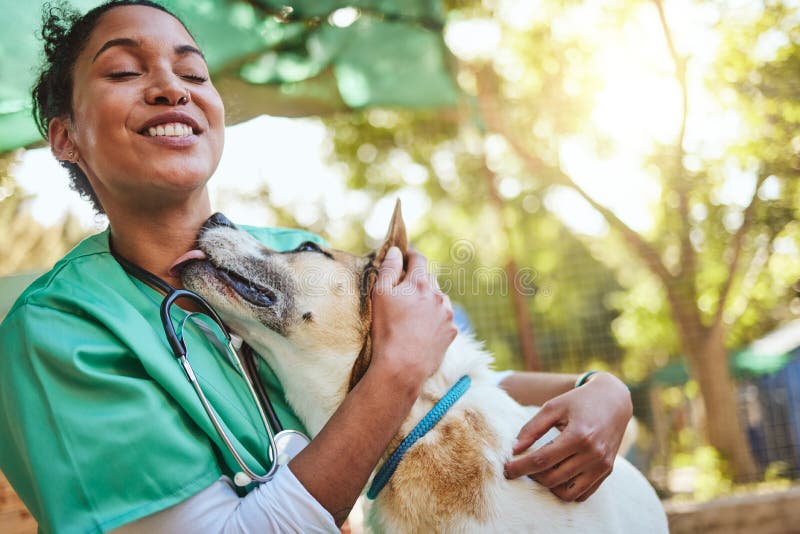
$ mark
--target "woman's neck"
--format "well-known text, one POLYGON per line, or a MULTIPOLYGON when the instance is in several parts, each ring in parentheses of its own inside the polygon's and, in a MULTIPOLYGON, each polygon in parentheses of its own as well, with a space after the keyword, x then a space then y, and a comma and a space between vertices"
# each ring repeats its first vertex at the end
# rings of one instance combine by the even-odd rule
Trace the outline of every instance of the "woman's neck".
POLYGON ((169 275, 169 268, 176 259, 195 245, 197 233, 202 225, 211 214, 210 202, 206 193, 194 202, 155 211, 137 210, 118 210, 108 214, 110 228, 111 244, 116 252, 129 261, 164 279, 175 287, 182 287, 180 279, 169 275))

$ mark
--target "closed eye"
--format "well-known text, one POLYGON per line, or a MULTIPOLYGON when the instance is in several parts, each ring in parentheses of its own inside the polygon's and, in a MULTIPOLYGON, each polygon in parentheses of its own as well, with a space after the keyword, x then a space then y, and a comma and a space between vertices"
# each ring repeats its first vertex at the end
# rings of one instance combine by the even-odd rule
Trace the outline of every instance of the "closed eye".
POLYGON ((332 255, 322 249, 317 243, 311 241, 307 241, 302 243, 291 252, 315 252, 323 254, 328 257, 332 259, 332 255))
POLYGON ((108 73, 107 77, 113 79, 123 79, 129 77, 138 76, 139 73, 131 71, 121 71, 117 72, 108 73))
POLYGON ((209 79, 208 78, 203 76, 191 74, 183 74, 182 77, 192 82, 200 84, 205 82, 209 79))
POLYGON ((311 241, 307 241, 300 244, 293 252, 322 252, 321 248, 315 243, 311 241))

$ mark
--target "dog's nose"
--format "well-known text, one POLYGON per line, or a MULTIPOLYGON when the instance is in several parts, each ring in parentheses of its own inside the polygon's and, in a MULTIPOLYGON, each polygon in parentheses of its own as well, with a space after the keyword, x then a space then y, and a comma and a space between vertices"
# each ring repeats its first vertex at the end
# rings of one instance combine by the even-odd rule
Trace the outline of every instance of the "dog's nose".
POLYGON ((215 227, 226 227, 235 228, 235 225, 225 216, 221 213, 218 212, 209 217, 205 225, 210 228, 215 227))

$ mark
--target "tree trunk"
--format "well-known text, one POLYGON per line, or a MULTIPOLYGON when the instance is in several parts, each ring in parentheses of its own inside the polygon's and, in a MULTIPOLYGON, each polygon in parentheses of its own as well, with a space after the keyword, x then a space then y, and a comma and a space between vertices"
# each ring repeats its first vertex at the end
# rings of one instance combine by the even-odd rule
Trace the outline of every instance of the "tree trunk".
MULTIPOLYGON (((705 426, 708 443, 716 448, 731 467, 735 482, 746 482, 755 480, 759 473, 747 442, 743 426, 740 419, 735 384, 729 371, 728 354, 724 344, 724 329, 720 323, 709 330, 698 323, 691 325, 676 320, 688 360, 691 375, 697 380, 704 405, 706 422, 705 426)), ((684 320, 686 316, 679 313, 684 320)))
POLYGON ((517 284, 519 277, 519 268, 515 260, 516 256, 514 248, 514 227, 509 222, 504 209, 504 203, 499 194, 495 185, 496 179, 494 174, 489 168, 484 158, 483 173, 491 203, 502 226, 502 230, 506 236, 509 244, 508 257, 505 268, 513 311, 517 329, 517 335, 519 342, 525 370, 530 371, 541 371, 541 365, 535 344, 535 337, 533 323, 525 298, 517 284))
POLYGON ((512 258, 506 265, 506 274, 509 280, 508 285, 512 301, 515 319, 517 326, 517 333, 526 371, 541 371, 541 365, 535 345, 534 333, 529 311, 525 300, 525 296, 516 286, 519 270, 516 263, 512 258))

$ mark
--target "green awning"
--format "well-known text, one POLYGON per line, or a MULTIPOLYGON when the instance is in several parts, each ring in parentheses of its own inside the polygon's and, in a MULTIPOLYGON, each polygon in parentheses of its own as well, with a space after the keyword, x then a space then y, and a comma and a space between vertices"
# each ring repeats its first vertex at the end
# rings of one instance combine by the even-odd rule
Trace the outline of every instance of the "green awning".
POLYGON ((731 366, 735 371, 735 376, 742 378, 755 377, 766 375, 773 374, 781 370, 794 359, 800 356, 799 350, 778 354, 766 354, 757 352, 750 349, 746 349, 734 354, 731 358, 731 366))
MULTIPOLYGON (((213 76, 229 111, 229 122, 237 122, 265 113, 290 116, 311 115, 340 109, 386 106, 435 108, 455 105, 457 92, 448 63, 448 53, 442 37, 443 19, 439 2, 435 0, 358 0, 352 1, 312 0, 278 1, 266 0, 164 0, 163 4, 183 19, 205 53, 213 76)), ((3 37, 0 43, 0 152, 27 145, 40 140, 31 116, 30 93, 39 59, 41 44, 36 35, 40 26, 42 0, 29 1, 1 0, 3 11, 0 27, 3 37)), ((72 0, 72 5, 83 11, 100 4, 100 0, 72 0)))
POLYGON ((683 385, 689 380, 689 374, 686 364, 682 361, 675 361, 660 368, 652 373, 648 381, 663 387, 669 387, 683 385))

